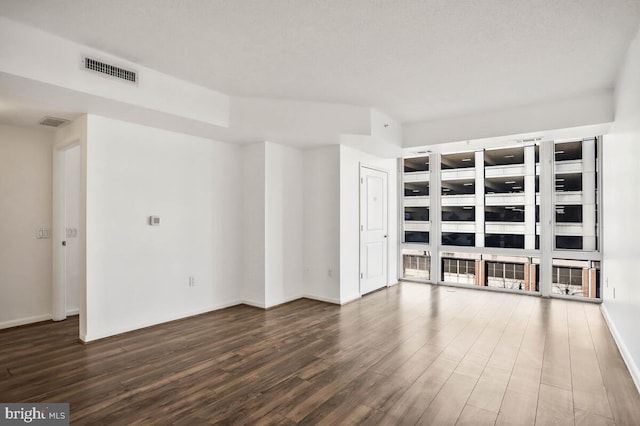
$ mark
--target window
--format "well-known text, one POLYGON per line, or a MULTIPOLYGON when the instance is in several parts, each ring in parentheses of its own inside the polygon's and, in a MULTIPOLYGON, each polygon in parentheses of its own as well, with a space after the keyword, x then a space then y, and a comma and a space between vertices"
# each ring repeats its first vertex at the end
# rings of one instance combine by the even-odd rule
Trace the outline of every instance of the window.
POLYGON ((442 281, 450 283, 465 284, 474 284, 477 282, 476 269, 476 265, 477 261, 470 255, 462 253, 447 253, 445 257, 442 258, 442 281))
POLYGON ((403 277, 409 279, 428 281, 430 278, 431 260, 430 253, 426 251, 411 249, 403 249, 402 253, 403 265, 403 277))
POLYGON ((601 290, 600 287, 600 262, 594 261, 573 260, 565 259, 553 259, 553 277, 552 281, 553 285, 552 290, 553 294, 558 294, 566 296, 578 296, 590 298, 599 298, 601 290))
POLYGON ((420 156, 422 157, 406 158, 403 161, 403 214, 403 240, 406 243, 419 244, 429 244, 430 225, 429 170, 429 156, 420 156))
POLYGON ((598 242, 598 155, 599 137, 559 142, 532 140, 512 144, 504 147, 409 158, 403 159, 402 197, 403 249, 418 249, 418 253, 402 255, 403 275, 425 280, 533 292, 594 298, 600 297, 600 282, 598 242), (551 256, 540 257, 541 241, 546 244, 543 249, 551 251, 551 256), (553 264, 541 269, 541 258, 553 264), (427 261, 422 253, 429 253, 427 261), (541 270, 547 275, 540 277, 541 270))
POLYGON ((595 138, 554 144, 554 200, 555 218, 554 239, 556 250, 596 251, 598 247, 597 216, 597 144, 595 138))

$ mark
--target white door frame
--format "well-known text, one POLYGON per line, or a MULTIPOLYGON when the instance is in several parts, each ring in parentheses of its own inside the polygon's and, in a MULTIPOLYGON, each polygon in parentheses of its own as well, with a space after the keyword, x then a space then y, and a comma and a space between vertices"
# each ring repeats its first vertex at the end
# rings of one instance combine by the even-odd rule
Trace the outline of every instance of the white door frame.
MULTIPOLYGON (((362 282, 363 278, 362 263, 362 253, 363 249, 362 244, 362 231, 363 227, 362 218, 362 169, 365 168, 385 173, 387 177, 386 200, 386 206, 387 210, 386 219, 387 236, 389 232, 389 171, 385 169, 360 162, 359 165, 359 208, 358 212, 359 224, 359 254, 358 258, 359 264, 359 291, 361 296, 363 295, 362 282)), ((389 286, 388 280, 389 268, 389 237, 386 238, 387 251, 384 277, 385 283, 385 287, 389 286)))
MULTIPOLYGON (((59 321, 66 319, 67 315, 66 298, 66 252, 62 246, 62 241, 66 241, 65 216, 65 154, 68 149, 78 146, 82 149, 81 140, 73 140, 71 142, 54 147, 53 158, 53 226, 52 230, 53 258, 52 320, 59 321)), ((81 231, 81 243, 84 247, 84 232, 81 231)), ((80 305, 84 303, 82 296, 80 299, 80 305)), ((82 316, 83 310, 81 306, 80 311, 82 316)), ((83 250, 81 248, 80 252, 82 257, 83 250)))

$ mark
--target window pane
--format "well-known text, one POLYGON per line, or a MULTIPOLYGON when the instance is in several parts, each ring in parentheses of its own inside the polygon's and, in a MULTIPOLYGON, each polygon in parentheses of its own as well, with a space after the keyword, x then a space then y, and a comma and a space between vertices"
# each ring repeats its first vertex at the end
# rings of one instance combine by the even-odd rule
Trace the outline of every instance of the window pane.
POLYGON ((555 188, 554 199, 555 219, 554 238, 556 249, 595 251, 598 247, 597 222, 597 142, 595 138, 559 143, 554 144, 555 153, 554 170, 554 184, 555 188))
POLYGON ((409 231, 405 231, 405 242, 410 243, 429 243, 429 232, 409 231))
POLYGON ((553 282, 552 292, 556 294, 594 298, 600 298, 600 262, 577 260, 553 259, 553 282))
POLYGON ((429 280, 430 276, 431 257, 429 252, 419 250, 403 249, 402 253, 403 259, 403 277, 406 278, 420 280, 429 280))
POLYGON ((404 173, 418 172, 429 171, 429 156, 424 157, 408 158, 404 159, 404 173))
POLYGON ((442 245, 461 246, 475 246, 475 234, 469 233, 442 232, 442 245))

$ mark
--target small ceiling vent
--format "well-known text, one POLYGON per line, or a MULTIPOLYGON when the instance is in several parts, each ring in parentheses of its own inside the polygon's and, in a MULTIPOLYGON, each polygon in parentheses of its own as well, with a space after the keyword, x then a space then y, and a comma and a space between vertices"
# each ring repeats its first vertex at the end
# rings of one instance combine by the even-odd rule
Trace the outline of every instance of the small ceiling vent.
POLYGON ((138 83, 138 77, 137 72, 129 70, 112 65, 87 57, 85 57, 83 62, 85 69, 96 72, 115 78, 126 81, 132 83, 138 83))
POLYGON ((42 118, 39 123, 41 125, 53 127, 59 127, 70 122, 71 121, 66 119, 54 117, 45 116, 47 117, 42 118))

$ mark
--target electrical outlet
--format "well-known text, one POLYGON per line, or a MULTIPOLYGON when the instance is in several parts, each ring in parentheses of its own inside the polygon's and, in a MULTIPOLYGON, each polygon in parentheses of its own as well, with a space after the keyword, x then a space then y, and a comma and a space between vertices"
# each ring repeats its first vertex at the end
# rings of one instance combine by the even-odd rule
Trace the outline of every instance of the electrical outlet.
POLYGON ((328 269, 328 277, 332 277, 333 276, 333 272, 332 269, 328 269))
POLYGON ((195 278, 194 276, 190 276, 189 279, 189 286, 195 286, 196 284, 195 278))

